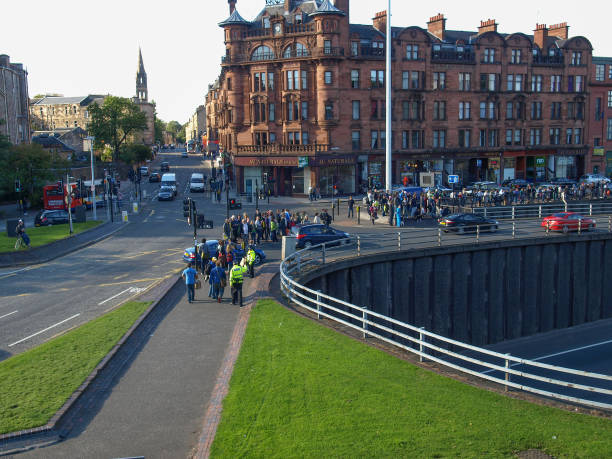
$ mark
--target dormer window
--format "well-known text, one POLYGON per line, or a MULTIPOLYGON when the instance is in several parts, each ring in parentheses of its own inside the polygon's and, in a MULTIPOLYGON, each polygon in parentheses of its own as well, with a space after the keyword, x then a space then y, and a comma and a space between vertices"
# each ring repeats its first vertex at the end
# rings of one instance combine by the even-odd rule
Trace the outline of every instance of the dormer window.
POLYGON ((384 46, 383 42, 378 41, 374 41, 373 43, 372 41, 372 48, 375 48, 382 49, 384 46))
POLYGON ((301 24, 303 20, 302 19, 302 15, 303 14, 299 13, 295 15, 295 23, 297 24, 301 24))
POLYGON ((268 17, 264 17, 263 20, 263 26, 265 29, 269 29, 270 27, 270 18, 268 17))

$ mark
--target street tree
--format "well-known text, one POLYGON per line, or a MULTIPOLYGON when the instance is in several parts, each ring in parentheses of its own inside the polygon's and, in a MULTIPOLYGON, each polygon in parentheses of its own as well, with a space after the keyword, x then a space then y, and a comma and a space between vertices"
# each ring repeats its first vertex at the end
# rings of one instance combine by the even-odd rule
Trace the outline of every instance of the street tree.
POLYGON ((147 126, 147 121, 146 114, 140 110, 138 106, 130 99, 112 96, 108 96, 100 107, 95 101, 89 108, 90 118, 90 122, 88 128, 90 135, 94 136, 96 140, 96 148, 103 148, 104 144, 108 144, 112 147, 113 153, 113 160, 117 161, 122 146, 129 140, 130 136, 139 131, 145 130, 147 126))
POLYGON ((184 143, 186 138, 185 133, 185 127, 178 122, 173 120, 167 123, 166 127, 166 131, 172 134, 178 143, 184 143))
POLYGON ((125 163, 129 165, 140 164, 153 157, 151 148, 141 144, 129 144, 124 146, 121 150, 119 158, 125 163))

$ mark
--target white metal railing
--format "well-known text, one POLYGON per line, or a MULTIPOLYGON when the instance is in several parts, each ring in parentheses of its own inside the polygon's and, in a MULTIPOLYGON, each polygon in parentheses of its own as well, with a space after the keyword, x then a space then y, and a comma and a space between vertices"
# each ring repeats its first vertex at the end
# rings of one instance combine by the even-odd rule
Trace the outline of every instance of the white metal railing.
MULTIPOLYGON (((304 286, 294 279, 294 275, 303 273, 306 269, 324 264, 330 260, 330 248, 326 243, 296 252, 282 261, 280 268, 282 293, 292 302, 316 314, 318 318, 324 317, 361 332, 364 338, 373 337, 417 355, 421 361, 428 360, 483 379, 505 386, 506 390, 515 389, 587 406, 612 410, 612 375, 608 375, 556 366, 493 351, 442 336, 413 325, 408 324, 368 309, 331 296, 304 286), (556 392, 555 387, 563 387, 567 393, 556 392), (528 367, 529 371, 512 368, 517 366, 528 367), (568 381, 570 376, 577 380, 568 381), (586 394, 590 394, 591 398, 585 398, 586 394)), ((342 247, 337 251, 331 251, 342 253, 342 247)))
POLYGON ((486 217, 492 218, 507 219, 542 218, 555 213, 564 212, 573 212, 587 216, 599 215, 612 213, 612 202, 605 200, 600 200, 589 202, 577 202, 571 201, 530 205, 490 206, 473 207, 469 209, 472 213, 486 217))

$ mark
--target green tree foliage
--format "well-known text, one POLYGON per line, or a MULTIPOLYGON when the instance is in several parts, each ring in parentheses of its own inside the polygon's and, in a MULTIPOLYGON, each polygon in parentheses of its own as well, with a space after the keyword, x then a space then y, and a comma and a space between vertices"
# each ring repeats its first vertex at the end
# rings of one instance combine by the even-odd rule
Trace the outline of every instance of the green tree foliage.
POLYGON ((173 120, 167 123, 166 128, 167 132, 172 133, 178 143, 184 143, 186 138, 185 131, 185 127, 178 122, 173 120))
POLYGON ((154 115, 154 129, 155 141, 161 143, 159 144, 163 143, 163 134, 166 130, 166 124, 164 121, 157 117, 157 112, 155 112, 154 115))
POLYGON ((125 163, 129 165, 144 163, 147 159, 152 159, 152 152, 151 148, 141 144, 130 144, 124 146, 121 150, 119 158, 125 163))
POLYGON ((147 125, 146 114, 140 110, 138 106, 130 99, 112 96, 108 96, 101 107, 95 102, 89 108, 91 119, 88 128, 90 134, 95 136, 97 148, 102 148, 104 144, 108 144, 112 147, 114 160, 118 159, 120 154, 121 146, 125 144, 130 135, 146 129, 147 125))
POLYGON ((55 157, 52 153, 37 144, 26 144, 4 147, 0 139, 0 190, 4 196, 16 198, 14 191, 15 180, 19 179, 23 192, 19 195, 35 204, 41 201, 42 193, 42 186, 58 179, 64 175, 69 166, 69 162, 63 159, 55 157))

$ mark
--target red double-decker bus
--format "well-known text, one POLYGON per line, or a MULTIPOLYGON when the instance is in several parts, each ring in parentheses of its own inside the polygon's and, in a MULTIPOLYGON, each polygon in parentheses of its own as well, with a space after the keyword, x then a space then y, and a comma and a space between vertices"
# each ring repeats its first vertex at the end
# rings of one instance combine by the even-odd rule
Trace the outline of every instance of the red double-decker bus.
MULTIPOLYGON (((58 210, 67 209, 66 200, 66 187, 59 183, 52 185, 47 185, 43 187, 43 202, 45 210, 58 210)), ((76 183, 70 183, 69 186, 71 190, 72 196, 71 209, 83 205, 81 197, 79 194, 78 188, 76 183)))

